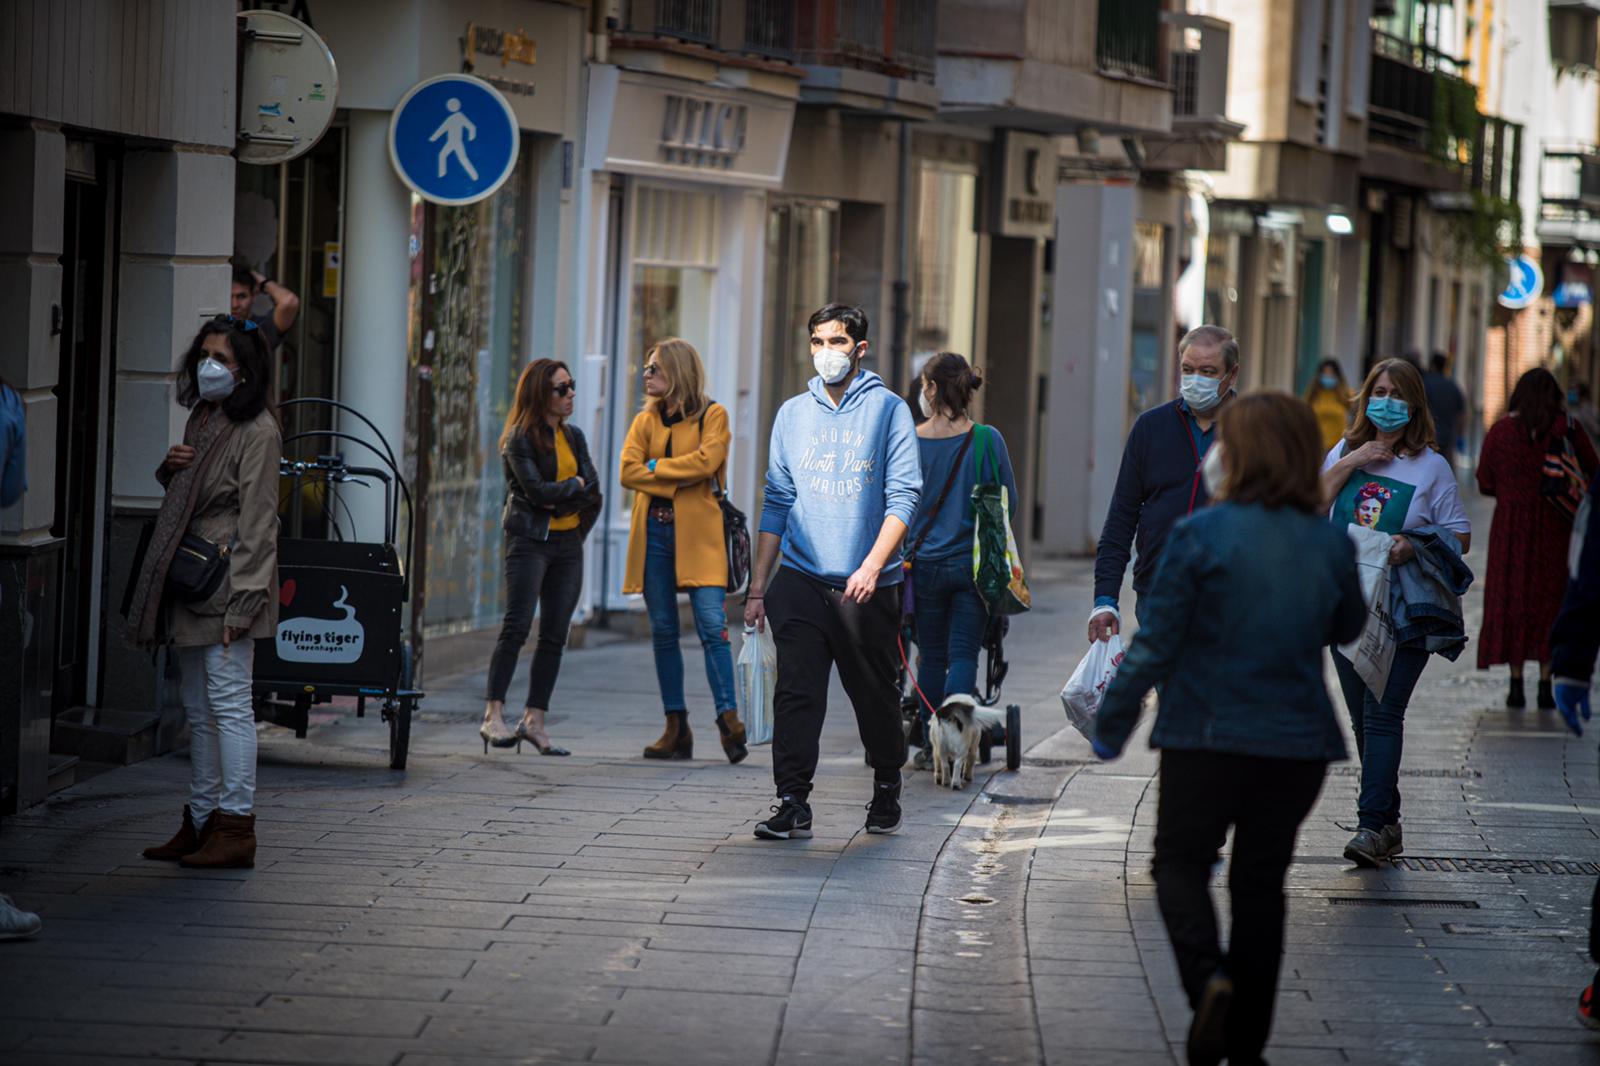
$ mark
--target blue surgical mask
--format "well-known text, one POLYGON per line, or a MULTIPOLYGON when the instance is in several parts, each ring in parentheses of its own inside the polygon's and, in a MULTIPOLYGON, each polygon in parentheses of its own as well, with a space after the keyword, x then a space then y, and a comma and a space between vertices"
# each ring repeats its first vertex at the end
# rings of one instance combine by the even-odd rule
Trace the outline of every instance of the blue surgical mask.
POLYGON ((1338 386, 1339 382, 1337 375, 1330 373, 1324 373, 1319 376, 1319 383, 1323 389, 1332 390, 1338 386))
POLYGON ((1382 431, 1394 431, 1406 425, 1412 419, 1407 402, 1394 396, 1370 397, 1366 409, 1367 418, 1382 431))
POLYGON ((1194 411, 1204 412, 1216 406, 1219 401, 1220 380, 1196 374, 1180 376, 1180 394, 1185 403, 1194 411))

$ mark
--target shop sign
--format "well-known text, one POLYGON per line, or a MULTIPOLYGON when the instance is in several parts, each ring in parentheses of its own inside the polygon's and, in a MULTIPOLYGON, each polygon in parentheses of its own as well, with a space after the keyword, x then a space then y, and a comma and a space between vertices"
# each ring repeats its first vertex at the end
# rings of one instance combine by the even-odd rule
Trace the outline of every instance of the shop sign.
POLYGON ((1516 310, 1528 307, 1542 294, 1544 283, 1542 271, 1537 261, 1525 254, 1506 259, 1509 275, 1506 287, 1499 295, 1498 302, 1506 308, 1516 310))
POLYGON ((784 177, 795 105, 793 101, 756 93, 686 85, 684 81, 602 65, 591 66, 587 135, 584 140, 584 165, 587 169, 771 188, 780 188, 784 177))
POLYGON ((476 63, 478 56, 498 57, 502 68, 513 62, 532 66, 537 63, 537 41, 524 30, 510 32, 490 27, 480 26, 468 21, 463 44, 466 58, 469 63, 476 63))
POLYGON ((668 163, 730 169, 746 144, 749 110, 747 104, 680 94, 668 94, 664 97, 661 148, 663 159, 668 163))
POLYGON ((1053 238, 1057 172, 1055 143, 1051 137, 1009 130, 998 131, 994 149, 995 193, 991 200, 991 232, 999 236, 1037 238, 1053 238))
POLYGON ((449 205, 469 204, 492 195, 511 174, 517 159, 520 137, 517 118, 506 99, 493 87, 470 75, 453 74, 427 79, 409 90, 394 109, 389 130, 390 157, 397 174, 412 190, 431 202, 449 205))
POLYGON ((1566 309, 1577 308, 1592 303, 1592 295, 1589 284, 1580 280, 1565 280, 1557 288, 1554 295, 1554 303, 1557 308, 1566 309))

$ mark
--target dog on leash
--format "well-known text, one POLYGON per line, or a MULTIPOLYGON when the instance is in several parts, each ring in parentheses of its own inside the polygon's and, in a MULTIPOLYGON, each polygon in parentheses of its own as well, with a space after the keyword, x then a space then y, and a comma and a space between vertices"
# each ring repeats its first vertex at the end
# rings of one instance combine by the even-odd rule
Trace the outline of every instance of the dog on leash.
POLYGON ((971 695, 954 694, 947 697, 935 713, 929 729, 936 785, 959 790, 972 780, 983 731, 999 725, 1002 719, 1000 713, 989 708, 979 708, 971 695))

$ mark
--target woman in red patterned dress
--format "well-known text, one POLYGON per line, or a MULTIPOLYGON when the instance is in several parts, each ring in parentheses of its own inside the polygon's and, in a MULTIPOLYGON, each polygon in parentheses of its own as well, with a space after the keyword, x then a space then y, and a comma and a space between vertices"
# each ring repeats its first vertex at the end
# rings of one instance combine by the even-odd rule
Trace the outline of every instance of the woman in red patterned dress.
POLYGON ((1554 442, 1567 435, 1587 478, 1592 476, 1600 462, 1584 431, 1571 432, 1560 386, 1549 371, 1538 367, 1522 375, 1509 401, 1509 412, 1486 434, 1476 474, 1480 492, 1497 500, 1490 533, 1484 620, 1478 647, 1478 668, 1509 663, 1510 685, 1506 705, 1518 709, 1526 706, 1522 675, 1524 661, 1533 660, 1542 664, 1537 698, 1539 709, 1554 709, 1549 668, 1550 632, 1561 603, 1566 577, 1566 558, 1572 527, 1571 521, 1540 495, 1544 456, 1554 442))

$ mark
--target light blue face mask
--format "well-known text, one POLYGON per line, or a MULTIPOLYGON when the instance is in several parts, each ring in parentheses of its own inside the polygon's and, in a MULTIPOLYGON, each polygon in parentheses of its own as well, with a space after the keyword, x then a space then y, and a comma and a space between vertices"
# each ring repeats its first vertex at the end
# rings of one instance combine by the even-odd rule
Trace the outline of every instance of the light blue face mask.
POLYGON ((1319 382, 1322 388, 1329 390, 1335 389, 1339 385, 1339 380, 1336 375, 1329 373, 1324 373, 1319 376, 1319 382))
POLYGON ((1197 374, 1180 376, 1180 396, 1189 407, 1198 412, 1205 412, 1216 406, 1219 401, 1220 380, 1197 374))
POLYGON ((1370 397, 1366 409, 1367 418, 1382 431, 1394 431, 1406 425, 1412 419, 1407 402, 1394 396, 1370 397))

